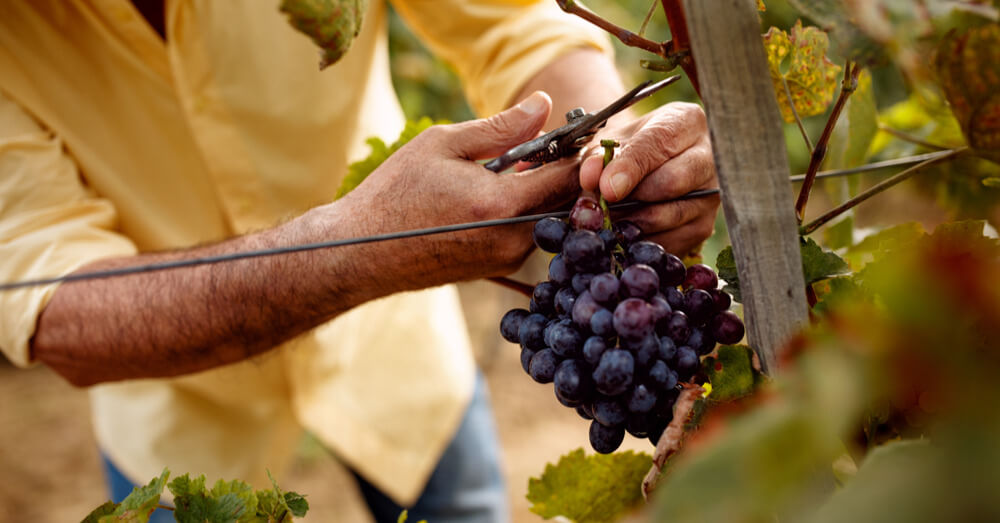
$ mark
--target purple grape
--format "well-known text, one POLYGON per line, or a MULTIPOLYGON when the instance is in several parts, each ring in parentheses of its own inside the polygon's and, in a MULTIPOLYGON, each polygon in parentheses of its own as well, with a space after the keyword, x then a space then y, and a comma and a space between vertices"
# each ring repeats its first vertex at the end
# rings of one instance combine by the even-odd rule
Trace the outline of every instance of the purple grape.
POLYGON ((529 311, 522 309, 511 309, 502 318, 500 324, 500 331, 503 338, 507 341, 513 343, 520 343, 519 332, 521 321, 529 315, 529 311))
POLYGON ((592 317, 597 311, 604 308, 591 296, 589 290, 586 290, 577 297, 572 309, 572 317, 574 322, 582 328, 588 328, 592 317))
POLYGON ((674 311, 683 309, 685 302, 683 293, 675 287, 668 287, 662 290, 668 303, 674 311))
POLYGON ((683 311, 675 310, 667 322, 666 329, 664 333, 677 343, 684 343, 690 335, 690 328, 687 316, 683 311))
POLYGON ((520 359, 523 370, 527 373, 529 373, 530 363, 531 358, 533 357, 536 351, 529 349, 523 348, 525 349, 521 349, 520 359))
POLYGON ((568 234, 564 242, 562 254, 569 266, 577 272, 602 272, 607 271, 610 263, 605 250, 603 240, 594 232, 590 230, 574 230, 568 234))
POLYGON ((687 346, 680 346, 677 350, 677 362, 676 367, 679 377, 687 378, 691 376, 697 371, 700 361, 695 350, 687 346))
POLYGON ((721 312, 726 311, 730 308, 732 300, 730 295, 724 291, 719 289, 710 289, 708 292, 712 295, 716 312, 721 312))
POLYGON ((615 232, 619 242, 624 246, 628 246, 640 240, 642 235, 641 229, 633 222, 626 220, 622 220, 613 224, 613 231, 615 232))
POLYGON ((648 241, 639 241, 629 246, 628 251, 628 259, 630 264, 643 264, 651 267, 654 271, 659 272, 662 270, 666 252, 661 245, 648 241))
POLYGON ((634 356, 635 358, 636 368, 644 371, 648 369, 652 366, 654 361, 658 358, 660 349, 660 343, 654 332, 644 338, 636 347, 634 356))
POLYGON ((658 294, 649 300, 649 302, 653 315, 653 320, 658 326, 661 321, 668 319, 672 311, 672 307, 668 303, 663 295, 658 294))
POLYGON ((577 407, 576 406, 576 411, 579 416, 584 419, 589 421, 594 419, 591 411, 589 406, 585 403, 577 407))
POLYGON ((627 432, 637 438, 645 438, 647 437, 652 424, 652 418, 644 413, 629 413, 627 418, 625 427, 627 432))
POLYGON ((596 452, 604 454, 610 454, 619 448, 624 438, 624 429, 620 427, 607 427, 601 424, 596 421, 592 421, 589 431, 589 438, 591 446, 596 452))
POLYGON ((671 389, 677 385, 678 379, 677 374, 662 360, 656 360, 648 373, 648 379, 650 384, 657 390, 666 390, 671 389))
POLYGON ((610 427, 614 427, 623 425, 627 418, 628 411, 620 400, 607 398, 599 400, 594 402, 592 410, 594 415, 594 419, 603 425, 610 427))
POLYGON ((529 374, 537 383, 552 383, 559 360, 558 356, 550 349, 546 348, 538 351, 532 356, 529 365, 529 374))
POLYGON ((685 289, 693 288, 705 290, 715 289, 718 285, 718 278, 713 269, 706 265, 702 264, 697 264, 690 266, 687 270, 683 285, 685 289))
POLYGON ((540 283, 534 287, 531 300, 536 306, 537 310, 531 312, 536 312, 547 315, 551 315, 554 310, 554 301, 555 295, 558 290, 558 286, 554 283, 550 281, 546 281, 540 283))
POLYGON ((556 254, 549 263, 548 272, 549 279, 561 287, 565 287, 570 285, 573 272, 567 264, 562 254, 556 254))
POLYGON ((635 367, 634 357, 627 351, 619 349, 612 349, 604 352, 599 363, 593 373, 593 377, 597 390, 603 394, 613 396, 625 392, 632 383, 635 367))
POLYGON ((564 287, 557 292, 555 298, 555 309, 558 314, 565 315, 571 314, 576 299, 576 295, 572 289, 568 287, 564 287))
POLYGON ((743 337, 745 333, 745 328, 743 323, 737 315, 730 311, 723 311, 713 318, 710 324, 710 331, 713 337, 720 343, 728 345, 738 343, 743 337))
POLYGON ((584 363, 576 359, 568 359, 561 362, 555 371, 554 380, 554 384, 557 394, 566 399, 573 401, 582 401, 591 393, 593 386, 593 382, 587 367, 584 363))
POLYGON ((690 288, 685 293, 685 310, 691 325, 696 326, 704 325, 710 318, 715 311, 714 299, 707 291, 695 288, 690 288))
POLYGON ((584 339, 580 332, 575 328, 570 320, 561 320, 552 327, 548 342, 551 349, 558 355, 565 358, 578 357, 580 354, 584 339))
POLYGON ((639 384, 633 389, 628 401, 628 410, 633 413, 646 413, 654 408, 657 398, 656 394, 643 384, 639 384))
POLYGON ((666 428, 669 424, 669 420, 665 420, 658 417, 653 420, 649 430, 648 439, 655 447, 666 428))
POLYGON ((572 288, 578 295, 586 290, 589 290, 590 283, 594 276, 592 273, 578 273, 573 276, 571 282, 572 288))
POLYGON ((596 232, 602 229, 604 222, 604 215, 597 200, 587 196, 581 196, 576 202, 570 212, 569 219, 571 225, 576 229, 583 229, 596 232))
POLYGON ((665 287, 676 287, 683 284, 687 270, 682 260, 678 257, 670 253, 666 253, 663 260, 663 267, 659 274, 661 279, 661 284, 665 287))
POLYGON ((617 302, 620 286, 620 281, 612 272, 606 272, 594 275, 590 282, 589 289, 594 299, 603 304, 611 304, 617 302))
POLYGON ((659 290, 659 278, 656 272, 653 268, 644 264, 638 263, 628 267, 622 272, 620 280, 626 295, 637 298, 648 299, 656 295, 659 290))
POLYGON ((605 338, 610 338, 616 335, 613 324, 613 314, 609 309, 602 308, 593 313, 590 319, 590 329, 593 334, 605 338))
POLYGON ((521 321, 518 332, 518 338, 522 347, 534 350, 539 350, 545 348, 544 335, 544 330, 549 320, 544 315, 538 314, 530 314, 521 321))
POLYGON ((673 417, 673 407, 679 394, 679 389, 672 387, 663 391, 658 394, 658 401, 652 412, 656 417, 667 421, 668 423, 673 417))
POLYGON ((600 361, 602 355, 607 349, 607 345, 604 339, 599 336, 593 336, 585 340, 582 351, 584 360, 595 367, 600 361))
POLYGON ((617 333, 624 338, 633 341, 639 341, 653 331, 652 312, 648 303, 638 298, 630 298, 619 303, 614 312, 614 326, 617 333))
POLYGON ((617 237, 613 231, 608 229, 601 229, 598 234, 604 242, 605 248, 610 253, 617 245, 618 240, 617 237))
POLYGON ((567 398, 561 395, 558 389, 554 389, 555 395, 557 399, 563 406, 574 409, 581 405, 581 401, 567 398))
POLYGON ((662 336, 660 339, 660 347, 659 358, 668 364, 672 364, 675 360, 677 352, 676 344, 669 336, 662 336))
POLYGON ((685 344, 694 349, 700 357, 709 353, 714 349, 715 343, 714 337, 704 329, 700 328, 692 328, 691 333, 685 344))
POLYGON ((564 238, 569 231, 568 224, 557 218, 549 217, 536 222, 533 231, 533 238, 536 245, 541 249, 547 252, 554 253, 560 252, 564 238))

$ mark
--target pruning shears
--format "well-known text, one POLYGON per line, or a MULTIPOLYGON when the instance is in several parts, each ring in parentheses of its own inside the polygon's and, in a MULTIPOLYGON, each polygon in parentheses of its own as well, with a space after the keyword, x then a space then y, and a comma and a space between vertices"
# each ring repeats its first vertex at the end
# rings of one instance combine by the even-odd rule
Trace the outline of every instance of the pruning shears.
POLYGON ((582 107, 575 108, 566 113, 566 124, 541 136, 514 147, 485 164, 486 169, 499 173, 520 161, 536 163, 544 163, 556 160, 576 153, 588 142, 598 130, 604 126, 609 118, 679 79, 679 74, 656 82, 647 81, 639 85, 596 113, 586 113, 582 107))

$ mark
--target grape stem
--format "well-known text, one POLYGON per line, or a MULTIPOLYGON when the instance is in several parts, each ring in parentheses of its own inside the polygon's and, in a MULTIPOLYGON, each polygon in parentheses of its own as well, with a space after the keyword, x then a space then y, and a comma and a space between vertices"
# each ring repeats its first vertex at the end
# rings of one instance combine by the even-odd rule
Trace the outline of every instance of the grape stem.
POLYGON ((653 457, 653 463, 642 483, 642 494, 648 501, 648 496, 652 492, 660 478, 662 468, 668 459, 681 450, 686 433, 685 426, 688 422, 696 402, 705 394, 705 389, 698 385, 689 383, 682 383, 682 390, 675 403, 673 417, 657 442, 653 457))

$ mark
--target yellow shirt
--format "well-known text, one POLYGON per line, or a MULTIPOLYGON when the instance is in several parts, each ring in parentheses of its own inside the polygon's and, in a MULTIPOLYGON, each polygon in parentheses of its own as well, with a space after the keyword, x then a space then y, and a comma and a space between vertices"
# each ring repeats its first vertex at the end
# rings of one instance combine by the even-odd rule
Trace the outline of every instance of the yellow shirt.
MULTIPOLYGON (((396 137, 403 120, 389 80, 385 3, 371 0, 361 33, 344 59, 325 71, 317 71, 317 53, 306 37, 295 32, 277 10, 277 0, 167 0, 166 45, 127 0, 0 1, 0 280, 7 281, 66 274, 95 259, 195 245, 270 226, 332 198, 349 162, 367 155, 366 136, 396 137)), ((92 388, 94 424, 101 449, 134 481, 143 483, 163 469, 245 479, 263 487, 264 469, 280 470, 305 426, 348 463, 401 503, 413 502, 459 422, 472 390, 474 370, 457 293, 449 286, 393 296, 365 304, 257 359, 177 379, 135 381, 92 388)), ((560 12, 550 0, 395 0, 395 7, 432 48, 457 68, 473 108, 482 115, 499 112, 540 68, 571 48, 590 45, 609 52, 605 36, 590 26, 560 12)), ((0 293, 0 348, 15 364, 30 365, 29 341, 38 315, 56 288, 50 286, 0 293)))

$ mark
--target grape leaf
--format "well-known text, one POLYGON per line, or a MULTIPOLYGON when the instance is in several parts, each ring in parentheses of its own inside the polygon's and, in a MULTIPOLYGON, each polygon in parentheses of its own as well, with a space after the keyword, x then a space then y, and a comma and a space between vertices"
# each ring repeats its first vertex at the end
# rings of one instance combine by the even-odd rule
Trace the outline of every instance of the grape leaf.
POLYGON ((431 126, 446 123, 445 121, 435 121, 427 117, 423 117, 416 121, 408 121, 396 141, 389 145, 377 137, 370 138, 365 141, 371 148, 371 153, 365 159, 351 163, 348 167, 348 172, 337 191, 335 199, 339 199, 362 183, 366 177, 376 169, 391 155, 419 134, 431 126))
POLYGON ((723 290, 731 295, 733 299, 738 302, 742 302, 739 285, 738 276, 733 250, 731 246, 726 246, 718 255, 716 261, 716 268, 718 277, 726 282, 723 290))
POLYGON ((802 118, 823 113, 832 100, 840 67, 832 63, 826 56, 828 41, 827 35, 822 31, 814 27, 803 28, 801 21, 797 21, 790 34, 772 26, 764 36, 764 43, 767 54, 770 75, 773 83, 783 118, 788 122, 795 122, 791 104, 802 118), (784 90, 787 83, 788 93, 784 90))
POLYGON ((159 477, 152 480, 147 485, 140 487, 135 487, 131 493, 118 505, 113 513, 100 517, 99 522, 104 523, 122 522, 133 523, 144 523, 148 522, 150 515, 157 507, 164 487, 170 472, 165 468, 159 477))
POLYGON ((267 474, 274 488, 265 490, 258 490, 256 494, 259 501, 257 516, 266 517, 266 521, 270 523, 283 523, 292 521, 292 516, 303 517, 309 509, 308 503, 303 496, 294 492, 282 492, 276 481, 268 470, 267 474))
POLYGON ((282 0, 279 9, 287 15, 290 25, 310 38, 321 50, 320 70, 338 61, 348 50, 361 30, 364 12, 367 8, 367 0, 282 0))
POLYGON ((849 215, 823 228, 823 244, 832 249, 838 249, 849 246, 853 244, 854 224, 854 218, 849 215))
POLYGON ((962 31, 952 31, 941 40, 936 51, 934 65, 944 92, 969 144, 981 156, 1000 163, 1000 24, 995 23, 962 31))
MULTIPOLYGON (((800 247, 805 284, 811 284, 831 277, 848 273, 850 269, 845 261, 833 252, 823 249, 813 240, 809 238, 801 238, 800 247)), ((732 248, 728 246, 719 253, 716 262, 716 266, 718 277, 726 282, 725 291, 732 295, 733 299, 738 302, 742 302, 738 273, 732 248)))
POLYGON ((752 366, 752 349, 744 345, 727 345, 718 348, 715 356, 706 357, 702 362, 702 366, 709 378, 711 385, 711 392, 708 396, 709 400, 719 402, 732 400, 752 393, 764 377, 752 366))
POLYGON ((529 479, 527 498, 532 504, 531 511, 547 519, 562 516, 579 523, 612 521, 618 519, 642 502, 641 484, 651 465, 651 456, 631 451, 585 456, 583 449, 577 449, 561 457, 557 465, 547 464, 541 477, 529 479))
POLYGON ((250 523, 260 520, 255 516, 258 503, 257 497, 250 486, 242 481, 217 481, 211 490, 206 490, 204 475, 193 480, 186 474, 173 479, 168 486, 175 497, 175 519, 181 523, 228 522, 250 523))
POLYGON ((104 516, 109 516, 113 514, 119 505, 112 501, 108 501, 91 511, 80 523, 100 523, 101 518, 104 516))

